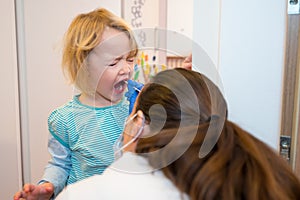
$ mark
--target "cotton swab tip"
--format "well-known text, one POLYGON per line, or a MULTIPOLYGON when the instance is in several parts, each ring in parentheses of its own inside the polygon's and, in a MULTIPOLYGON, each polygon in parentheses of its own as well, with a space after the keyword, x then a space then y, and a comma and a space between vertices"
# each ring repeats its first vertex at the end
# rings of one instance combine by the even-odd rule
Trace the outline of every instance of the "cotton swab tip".
MULTIPOLYGON (((138 87, 133 87, 136 91, 140 92, 140 89, 136 88, 138 87)), ((127 84, 128 84, 128 81, 123 81, 127 84)))

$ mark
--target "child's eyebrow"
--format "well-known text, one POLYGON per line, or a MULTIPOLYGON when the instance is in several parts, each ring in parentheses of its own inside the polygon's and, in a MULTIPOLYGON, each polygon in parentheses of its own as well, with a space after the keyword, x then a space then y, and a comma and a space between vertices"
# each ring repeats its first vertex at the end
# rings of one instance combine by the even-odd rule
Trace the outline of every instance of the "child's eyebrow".
POLYGON ((104 60, 106 61, 104 62, 109 62, 118 61, 122 59, 122 56, 114 57, 115 56, 110 56, 104 60))
POLYGON ((115 57, 114 60, 120 60, 124 57, 122 56, 118 56, 120 57, 115 57))
POLYGON ((119 56, 112 59, 116 61, 122 60, 125 56, 127 59, 128 55, 123 55, 119 56))

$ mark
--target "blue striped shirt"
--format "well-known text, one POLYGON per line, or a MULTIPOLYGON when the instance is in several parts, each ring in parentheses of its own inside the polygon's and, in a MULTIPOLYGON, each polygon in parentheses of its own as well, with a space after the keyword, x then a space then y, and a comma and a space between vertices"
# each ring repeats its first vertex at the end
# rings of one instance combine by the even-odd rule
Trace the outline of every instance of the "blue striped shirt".
POLYGON ((58 108, 51 113, 48 120, 49 131, 54 138, 68 150, 71 163, 67 184, 70 184, 96 174, 101 174, 114 160, 113 144, 122 132, 125 120, 128 115, 128 102, 124 100, 118 104, 101 108, 97 108, 81 104, 77 95, 71 101, 59 108, 58 108))

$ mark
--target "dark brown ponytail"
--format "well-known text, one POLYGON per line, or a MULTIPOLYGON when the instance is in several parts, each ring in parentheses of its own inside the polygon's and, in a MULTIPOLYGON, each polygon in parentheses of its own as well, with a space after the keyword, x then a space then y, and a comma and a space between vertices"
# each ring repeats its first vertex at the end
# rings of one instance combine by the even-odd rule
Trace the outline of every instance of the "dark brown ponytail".
MULTIPOLYGON (((150 164, 155 168, 162 166, 161 170, 174 184, 181 191, 189 195, 192 200, 218 200, 222 199, 229 200, 241 199, 246 200, 273 200, 300 199, 300 183, 287 164, 273 149, 235 124, 227 120, 227 108, 225 100, 216 86, 204 76, 196 72, 182 69, 176 69, 160 73, 154 82, 158 80, 160 84, 151 83, 144 88, 137 102, 137 110, 142 110, 146 117, 146 121, 151 122, 163 120, 162 113, 158 110, 149 115, 149 111, 152 106, 158 104, 164 107, 166 116, 165 124, 160 131, 148 138, 140 138, 137 145, 136 152, 148 157, 150 164), (178 93, 185 95, 185 91, 178 89, 173 94, 173 88, 181 88, 181 84, 175 81, 173 70, 187 79, 197 95, 197 103, 192 104, 178 101, 178 93), (205 141, 211 141, 211 150, 201 159, 199 152, 205 141), (197 118, 197 123, 188 123, 191 118, 197 118), (162 153, 152 155, 148 152, 160 151, 162 153), (201 113, 195 112, 197 105, 201 113), (176 142, 172 142, 175 137, 179 137, 176 142), (177 151, 185 149, 179 155, 177 151), (174 158, 171 163, 169 158, 174 158), (160 85, 167 82, 167 85, 160 85), (181 122, 187 120, 185 124, 181 122)), ((187 102, 191 102, 187 96, 187 102)))

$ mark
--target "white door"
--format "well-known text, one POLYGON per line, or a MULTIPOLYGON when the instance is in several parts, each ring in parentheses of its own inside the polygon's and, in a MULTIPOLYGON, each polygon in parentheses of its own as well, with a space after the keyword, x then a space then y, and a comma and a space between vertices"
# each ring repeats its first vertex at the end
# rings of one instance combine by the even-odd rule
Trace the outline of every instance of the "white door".
POLYGON ((0 88, 1 94, 0 103, 1 107, 0 118, 0 125, 1 129, 0 138, 0 156, 1 160, 0 171, 0 186, 1 190, 0 195, 0 199, 12 199, 13 193, 18 189, 21 182, 21 167, 20 146, 19 115, 18 96, 17 65, 16 42, 15 22, 14 1, 8 0, 3 0, 0 4, 0 11, 1 15, 0 22, 1 29, 0 34, 0 39, 1 43, 0 48, 0 88))

